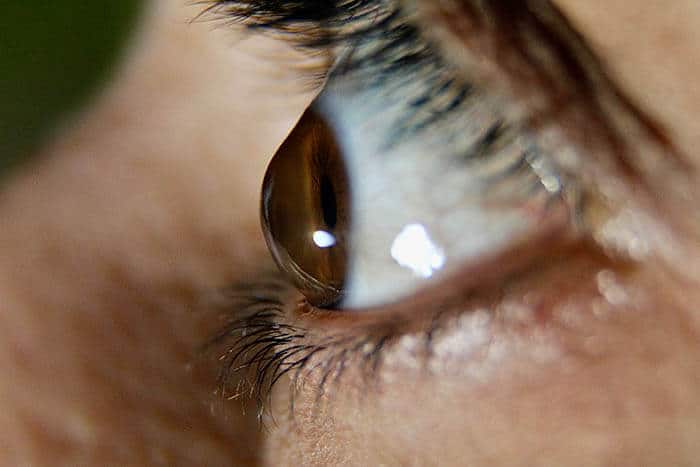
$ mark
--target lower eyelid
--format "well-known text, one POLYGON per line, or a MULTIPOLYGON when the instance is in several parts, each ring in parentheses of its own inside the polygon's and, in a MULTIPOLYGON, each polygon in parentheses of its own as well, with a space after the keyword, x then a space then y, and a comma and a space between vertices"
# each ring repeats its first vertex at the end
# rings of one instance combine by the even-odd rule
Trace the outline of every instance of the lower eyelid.
MULTIPOLYGON (((593 246, 577 241, 562 241, 558 252, 552 251, 526 268, 521 267, 538 254, 531 252, 509 266, 495 263, 490 284, 485 274, 480 275, 480 286, 460 290, 460 284, 441 285, 421 296, 375 313, 342 313, 317 309, 305 302, 291 284, 274 274, 256 286, 237 287, 229 310, 232 320, 209 348, 218 353, 222 364, 220 376, 221 393, 224 397, 243 393, 250 394, 262 407, 266 406, 274 384, 286 377, 316 382, 306 387, 321 392, 355 373, 376 378, 388 363, 412 361, 411 366, 427 367, 453 365, 454 371, 485 363, 482 356, 494 341, 509 346, 522 346, 520 352, 541 352, 545 345, 552 353, 578 351, 573 344, 562 345, 571 316, 564 317, 562 310, 576 309, 576 320, 586 322, 592 317, 590 302, 600 297, 595 276, 602 270, 618 269, 623 265, 614 265, 593 246), (541 346, 520 345, 538 335, 541 346), (510 267, 512 273, 503 278, 503 272, 510 267)), ((542 244, 552 248, 553 243, 543 240, 542 244)))

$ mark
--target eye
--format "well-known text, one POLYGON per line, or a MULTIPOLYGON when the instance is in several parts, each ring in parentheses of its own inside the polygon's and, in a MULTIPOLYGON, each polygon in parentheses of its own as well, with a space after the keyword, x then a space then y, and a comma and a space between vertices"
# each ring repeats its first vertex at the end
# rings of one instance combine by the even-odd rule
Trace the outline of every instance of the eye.
POLYGON ((377 307, 408 298, 419 290, 508 249, 515 244, 524 244, 567 207, 564 177, 557 172, 552 155, 545 150, 535 134, 501 110, 499 102, 456 78, 452 70, 439 63, 409 76, 383 73, 381 82, 339 72, 332 74, 325 88, 274 157, 264 182, 262 210, 263 226, 274 259, 314 306, 356 309, 377 307))

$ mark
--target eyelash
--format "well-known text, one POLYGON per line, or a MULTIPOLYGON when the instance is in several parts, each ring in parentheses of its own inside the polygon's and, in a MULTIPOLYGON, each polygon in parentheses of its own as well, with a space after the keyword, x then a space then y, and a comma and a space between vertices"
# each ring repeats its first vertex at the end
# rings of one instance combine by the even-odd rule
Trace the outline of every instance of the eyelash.
MULTIPOLYGON (((435 107, 430 114, 445 117, 472 91, 472 85, 456 79, 451 66, 443 60, 435 48, 414 25, 408 23, 402 10, 394 1, 362 0, 340 0, 327 2, 328 10, 318 11, 323 7, 316 3, 307 5, 302 2, 274 2, 271 6, 265 2, 220 0, 211 2, 207 12, 222 15, 234 24, 241 23, 251 32, 264 31, 289 39, 294 45, 310 54, 329 53, 339 55, 333 68, 334 74, 358 80, 375 87, 382 87, 390 84, 398 88, 401 83, 385 81, 387 76, 395 76, 398 70, 405 76, 421 76, 426 83, 430 82, 431 93, 414 97, 411 107, 417 112, 439 101, 443 103, 443 108, 435 107), (352 52, 345 56, 339 49, 352 52)), ((399 127, 395 136, 420 129, 436 121, 419 121, 410 126, 399 127)), ((328 76, 328 69, 324 66, 317 75, 316 86, 320 86, 328 76)), ((413 120, 413 115, 406 116, 406 122, 413 120)), ((316 75, 305 70, 304 76, 316 75)))
MULTIPOLYGON (((385 151, 400 141, 405 141, 439 125, 463 109, 464 103, 475 96, 475 86, 464 79, 451 63, 445 61, 437 47, 429 41, 417 26, 407 21, 405 13, 397 2, 390 0, 339 0, 327 3, 328 9, 320 11, 316 3, 295 2, 219 1, 212 2, 208 10, 243 25, 251 31, 265 31, 289 40, 295 45, 308 53, 330 53, 336 61, 330 72, 325 68, 317 73, 316 85, 321 85, 330 76, 389 91, 401 89, 407 80, 419 80, 425 88, 413 96, 404 110, 404 115, 386 135, 385 151)), ((480 162, 487 158, 497 162, 497 155, 490 151, 513 132, 522 132, 529 124, 524 121, 507 121, 503 119, 485 128, 480 139, 453 157, 467 164, 477 164, 484 173, 484 181, 493 181, 493 190, 516 187, 522 191, 531 189, 540 182, 519 169, 537 164, 546 164, 545 171, 551 175, 555 172, 552 161, 544 161, 538 148, 528 149, 520 160, 505 162, 509 165, 495 174, 480 162)), ((570 183, 568 175, 560 172, 555 176, 566 184, 570 183)), ((581 212, 580 205, 584 200, 571 200, 576 207, 575 217, 581 212)), ((577 197, 578 190, 573 187, 570 193, 577 197)), ((314 76, 305 69, 304 76, 314 76)), ((582 225, 579 219, 574 219, 577 225, 582 225)))
MULTIPOLYGON (((291 376, 291 388, 300 389, 310 372, 321 371, 318 375, 319 384, 314 388, 318 403, 341 379, 351 362, 357 362, 367 386, 377 381, 376 376, 381 366, 382 350, 399 335, 390 328, 378 333, 376 329, 372 332, 359 337, 360 332, 350 336, 331 335, 318 342, 310 343, 308 329, 300 325, 284 324, 290 297, 294 294, 295 288, 278 273, 259 273, 260 278, 252 283, 239 283, 226 293, 228 306, 232 309, 234 318, 205 346, 207 351, 219 352, 220 369, 218 379, 220 396, 228 400, 247 399, 256 402, 258 417, 261 422, 269 407, 273 389, 277 382, 285 376, 291 376)), ((295 305, 299 310, 317 311, 304 300, 295 305)), ((424 333, 426 349, 429 353, 430 339, 433 328, 424 333)), ((292 390, 290 401, 290 414, 294 414, 294 400, 297 390, 292 390)))

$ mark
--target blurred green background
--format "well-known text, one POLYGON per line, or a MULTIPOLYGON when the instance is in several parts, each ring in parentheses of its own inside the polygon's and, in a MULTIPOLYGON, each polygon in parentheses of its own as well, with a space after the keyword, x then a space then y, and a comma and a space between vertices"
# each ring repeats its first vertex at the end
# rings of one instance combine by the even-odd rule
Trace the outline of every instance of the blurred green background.
POLYGON ((40 1, 0 0, 0 177, 6 174, 8 170, 29 157, 44 142, 60 119, 80 109, 104 84, 116 67, 142 8, 141 0, 44 0, 40 1))

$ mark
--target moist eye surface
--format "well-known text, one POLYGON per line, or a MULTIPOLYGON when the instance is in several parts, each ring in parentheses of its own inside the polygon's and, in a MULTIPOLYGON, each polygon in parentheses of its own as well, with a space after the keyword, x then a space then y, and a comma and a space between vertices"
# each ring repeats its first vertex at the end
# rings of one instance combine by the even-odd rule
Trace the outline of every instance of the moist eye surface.
MULTIPOLYGON (((367 43, 361 41, 342 54, 315 102, 274 157, 263 188, 263 226, 275 261, 315 306, 357 310, 379 307, 406 299, 422 288, 486 257, 493 256, 517 242, 525 242, 546 220, 553 207, 567 204, 562 195, 565 181, 557 171, 550 154, 543 150, 535 135, 503 110, 502 101, 464 81, 452 66, 426 52, 425 44, 402 43, 396 46, 390 39, 377 38, 367 43), (380 49, 387 60, 413 59, 409 74, 404 68, 384 66, 366 57, 375 57, 380 49)), ((409 24, 401 32, 411 38, 419 37, 409 24)))
POLYGON ((266 240, 275 261, 311 303, 321 307, 334 305, 342 300, 345 288, 347 269, 347 235, 350 228, 350 199, 345 164, 331 132, 311 108, 280 149, 269 166, 264 183, 262 198, 262 222, 266 240))

